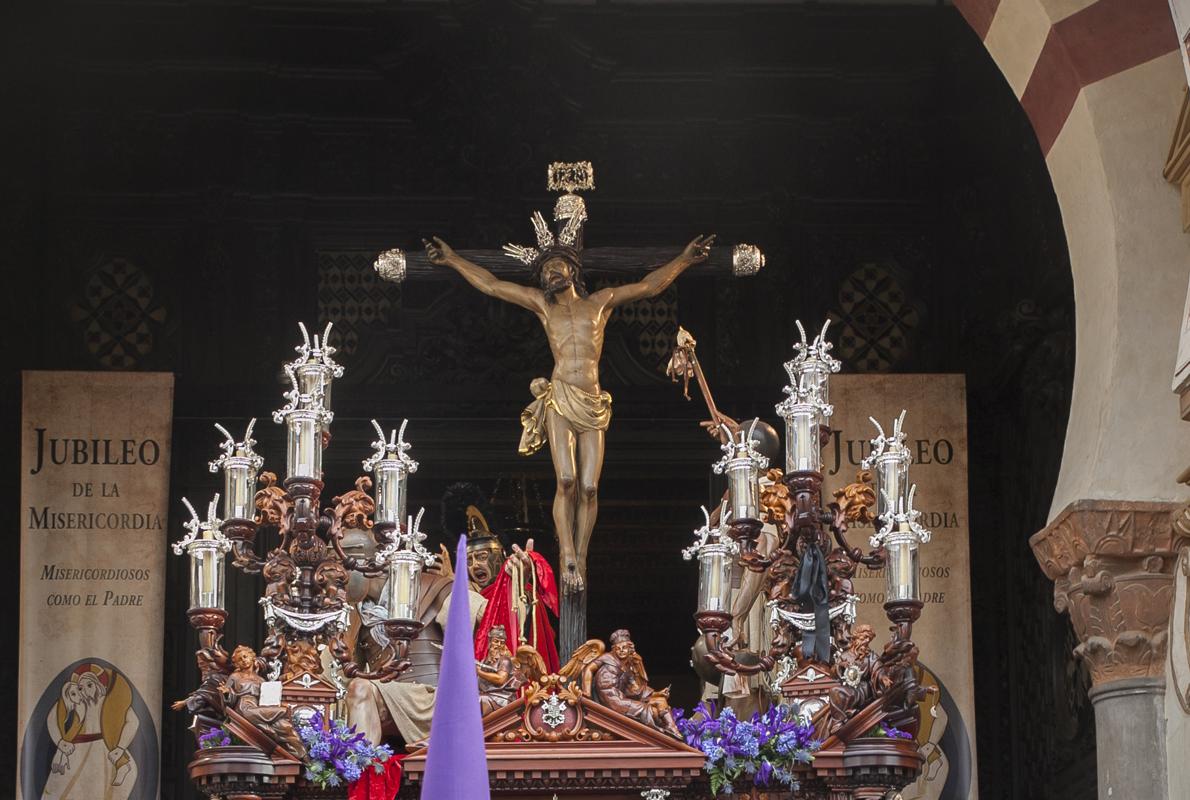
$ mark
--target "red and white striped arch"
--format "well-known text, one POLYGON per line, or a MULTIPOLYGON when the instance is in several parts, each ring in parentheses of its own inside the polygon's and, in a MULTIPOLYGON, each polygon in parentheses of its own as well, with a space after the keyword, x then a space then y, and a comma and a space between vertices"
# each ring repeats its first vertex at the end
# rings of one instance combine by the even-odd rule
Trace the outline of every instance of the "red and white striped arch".
POLYGON ((976 31, 1012 87, 1032 123, 1044 153, 1049 152, 1067 120, 1081 91, 1088 86, 1180 49, 1171 11, 1170 0, 954 0, 956 6, 976 31))
MULTIPOLYGON (((1190 73, 1182 43, 1190 22, 1190 0, 954 0, 1001 70, 1031 122, 1050 172, 1066 232, 1075 292, 1076 354, 1072 403, 1061 469, 1049 518, 1079 499, 1130 500, 1185 500, 1184 489, 1174 483, 1190 452, 1190 426, 1180 420, 1178 400, 1170 389, 1190 276, 1190 236, 1182 231, 1180 191, 1162 176, 1190 73)), ((1168 797, 1190 797, 1190 765, 1176 757, 1190 743, 1190 716, 1182 713, 1171 693, 1165 700, 1168 797)))
POLYGON ((1161 177, 1186 85, 1183 58, 1169 0, 954 0, 1001 70, 1031 122, 1051 175, 1067 238, 1074 281, 1077 337, 1074 388, 1062 467, 1050 517, 1078 499, 1177 500, 1184 494, 1174 481, 1190 451, 1190 425, 1181 422, 1177 399, 1169 390, 1190 270, 1190 237, 1182 233, 1179 191, 1161 177))

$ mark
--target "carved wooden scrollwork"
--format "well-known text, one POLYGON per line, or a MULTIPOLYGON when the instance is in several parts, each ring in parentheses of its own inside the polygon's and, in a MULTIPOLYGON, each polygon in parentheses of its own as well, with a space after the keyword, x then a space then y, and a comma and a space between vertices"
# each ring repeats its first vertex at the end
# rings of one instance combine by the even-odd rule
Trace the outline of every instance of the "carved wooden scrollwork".
POLYGON ((333 522, 332 533, 338 535, 344 530, 353 529, 370 530, 373 526, 372 516, 376 509, 375 501, 368 492, 373 487, 372 479, 367 476, 359 476, 355 482, 355 489, 333 498, 333 522))
POLYGON ((262 487, 256 493, 254 497, 254 505, 257 510, 256 521, 259 526, 282 526, 288 514, 290 502, 283 488, 277 484, 277 477, 273 472, 265 471, 260 474, 258 481, 262 487))

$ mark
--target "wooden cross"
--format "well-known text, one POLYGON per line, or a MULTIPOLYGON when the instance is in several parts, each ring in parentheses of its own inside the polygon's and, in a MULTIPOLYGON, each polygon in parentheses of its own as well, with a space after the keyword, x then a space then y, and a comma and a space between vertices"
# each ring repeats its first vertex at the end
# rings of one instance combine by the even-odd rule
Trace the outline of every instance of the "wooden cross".
MULTIPOLYGON (((681 252, 684 245, 675 245, 670 247, 601 247, 585 248, 582 252, 584 274, 639 273, 664 264, 681 252)), ((490 271, 502 279, 524 282, 528 278, 529 268, 499 250, 476 249, 456 251, 464 258, 490 271)), ((732 276, 732 247, 725 245, 712 247, 708 260, 689 269, 683 274, 705 276, 732 276)), ((407 279, 434 277, 448 277, 452 275, 449 269, 431 264, 423 250, 418 249, 406 252, 407 279)))

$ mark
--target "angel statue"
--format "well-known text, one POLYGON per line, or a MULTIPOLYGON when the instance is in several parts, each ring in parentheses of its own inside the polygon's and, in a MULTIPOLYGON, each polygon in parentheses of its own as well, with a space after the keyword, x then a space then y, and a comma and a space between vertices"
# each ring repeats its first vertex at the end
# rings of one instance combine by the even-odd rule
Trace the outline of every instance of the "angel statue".
POLYGON ((538 211, 532 217, 538 246, 505 245, 506 253, 530 267, 532 286, 501 280, 487 270, 462 257, 439 237, 424 242, 430 262, 456 270, 469 284, 484 294, 522 307, 536 314, 544 329, 555 361, 551 378, 536 377, 529 386, 534 399, 521 413, 523 432, 519 449, 522 455, 532 455, 548 442, 556 477, 553 519, 559 543, 563 592, 581 592, 586 586, 586 557, 597 514, 597 491, 604 455, 604 437, 611 418, 611 395, 600 387, 599 368, 606 324, 616 307, 663 293, 686 269, 707 259, 715 236, 697 236, 672 261, 651 271, 641 281, 588 292, 583 279, 583 229, 587 216, 583 200, 571 192, 594 187, 590 163, 551 166, 550 190, 565 189, 554 208, 555 232, 538 211))
POLYGON ((650 687, 642 659, 636 650, 629 631, 621 629, 610 634, 611 650, 607 651, 602 641, 593 638, 578 648, 568 663, 558 673, 567 677, 579 676, 582 693, 596 702, 646 725, 681 739, 668 702, 669 688, 658 691, 650 687))

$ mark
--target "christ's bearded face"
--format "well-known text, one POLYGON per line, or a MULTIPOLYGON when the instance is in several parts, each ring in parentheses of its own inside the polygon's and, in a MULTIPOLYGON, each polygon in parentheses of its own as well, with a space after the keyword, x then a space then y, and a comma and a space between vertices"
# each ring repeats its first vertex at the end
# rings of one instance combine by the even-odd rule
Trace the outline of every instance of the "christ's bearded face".
POLYGON ((106 691, 97 677, 92 674, 85 674, 80 678, 79 685, 88 703, 94 706, 105 695, 106 691))
POLYGON ((569 286, 573 285, 573 272, 569 263, 564 259, 555 257, 547 260, 542 266, 540 276, 542 290, 552 293, 557 293, 563 291, 569 286))

